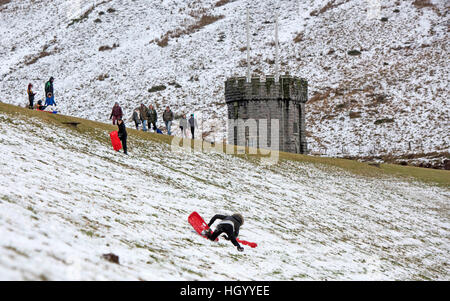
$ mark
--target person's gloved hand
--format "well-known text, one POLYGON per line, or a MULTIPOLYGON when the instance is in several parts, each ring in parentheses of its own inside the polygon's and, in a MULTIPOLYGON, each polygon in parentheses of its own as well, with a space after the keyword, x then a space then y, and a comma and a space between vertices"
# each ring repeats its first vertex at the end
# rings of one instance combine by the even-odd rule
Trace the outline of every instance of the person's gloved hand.
POLYGON ((237 247, 237 249, 239 252, 243 252, 244 250, 244 248, 242 247, 237 247))

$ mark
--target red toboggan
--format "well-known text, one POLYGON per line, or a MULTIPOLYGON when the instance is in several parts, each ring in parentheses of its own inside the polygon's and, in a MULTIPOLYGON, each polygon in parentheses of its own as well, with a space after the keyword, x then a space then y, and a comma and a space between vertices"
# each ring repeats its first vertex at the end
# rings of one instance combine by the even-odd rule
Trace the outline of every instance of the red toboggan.
POLYGON ((114 131, 110 133, 111 142, 115 151, 119 151, 122 147, 121 141, 120 140, 118 136, 118 132, 116 131, 114 131))

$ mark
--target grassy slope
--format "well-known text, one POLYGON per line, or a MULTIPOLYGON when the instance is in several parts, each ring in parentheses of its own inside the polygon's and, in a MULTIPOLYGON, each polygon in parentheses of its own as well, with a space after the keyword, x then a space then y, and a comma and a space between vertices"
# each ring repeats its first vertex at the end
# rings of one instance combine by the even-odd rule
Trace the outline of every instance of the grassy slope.
MULTIPOLYGON (((445 170, 439 170, 397 165, 391 164, 380 164, 379 167, 352 160, 320 157, 311 156, 280 152, 279 157, 282 160, 287 160, 314 163, 341 168, 347 171, 358 175, 370 177, 378 177, 391 176, 415 179, 428 184, 444 187, 450 187, 450 172, 445 170)), ((99 130, 117 130, 116 126, 75 117, 36 111, 0 102, 0 111, 8 114, 12 117, 17 114, 40 118, 47 122, 50 122, 61 126, 70 127, 78 131, 85 133, 92 133, 92 138, 98 140, 104 143, 109 143, 109 141, 103 137, 94 134, 99 130), (70 125, 66 125, 67 122, 78 122, 79 124, 76 128, 70 125)), ((128 128, 129 135, 133 135, 143 139, 170 144, 172 140, 170 136, 143 132, 128 128)), ((251 157, 257 157, 260 155, 252 155, 251 157)))

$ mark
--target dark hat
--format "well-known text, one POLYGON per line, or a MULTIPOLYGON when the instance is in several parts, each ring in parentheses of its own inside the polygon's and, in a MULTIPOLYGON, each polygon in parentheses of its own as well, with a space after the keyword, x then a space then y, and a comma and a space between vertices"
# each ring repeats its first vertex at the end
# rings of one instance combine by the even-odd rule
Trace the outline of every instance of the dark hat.
POLYGON ((238 213, 236 213, 231 216, 235 219, 242 225, 244 224, 244 219, 242 215, 238 213))

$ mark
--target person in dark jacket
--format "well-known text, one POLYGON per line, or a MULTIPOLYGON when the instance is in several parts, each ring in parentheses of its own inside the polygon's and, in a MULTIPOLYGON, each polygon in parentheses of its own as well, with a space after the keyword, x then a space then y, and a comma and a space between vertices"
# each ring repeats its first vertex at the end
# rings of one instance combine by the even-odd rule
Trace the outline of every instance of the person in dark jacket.
POLYGON ((140 115, 140 119, 142 123, 143 127, 142 131, 147 131, 146 123, 147 123, 148 108, 143 104, 141 103, 139 110, 140 115))
POLYGON ((195 118, 194 120, 194 114, 191 114, 191 116, 188 122, 189 122, 189 124, 191 131, 192 139, 194 139, 194 136, 195 128, 199 127, 197 126, 197 122, 195 118))
POLYGON ((42 105, 42 100, 39 100, 37 103, 37 110, 41 110, 41 111, 45 110, 47 106, 42 105))
POLYGON ((157 113, 155 109, 154 110, 153 105, 149 105, 148 114, 147 112, 148 124, 148 129, 150 130, 151 127, 153 127, 153 129, 156 133, 157 126, 156 128, 157 117, 157 113))
POLYGON ((120 119, 122 119, 123 115, 123 113, 121 107, 120 107, 118 102, 115 102, 114 107, 113 105, 112 111, 110 117, 112 120, 113 125, 115 125, 117 120, 120 119))
POLYGON ((237 213, 230 216, 222 215, 217 214, 212 218, 208 224, 209 227, 218 219, 222 220, 217 226, 214 232, 209 231, 209 232, 205 230, 202 234, 204 234, 209 240, 215 241, 220 234, 225 233, 226 235, 224 238, 231 241, 233 245, 237 247, 238 251, 242 252, 244 249, 237 240, 239 233, 240 228, 244 223, 244 219, 242 215, 237 213))
POLYGON ((122 119, 123 118, 119 118, 117 122, 118 126, 118 136, 122 143, 123 151, 124 149, 124 154, 127 154, 127 133, 125 124, 122 119))
POLYGON ((171 135, 171 125, 174 118, 174 115, 172 111, 170 110, 169 106, 167 106, 163 114, 163 120, 165 123, 168 134, 169 135, 171 135))
POLYGON ((54 90, 53 86, 54 78, 52 77, 50 77, 49 82, 48 80, 45 84, 45 94, 44 94, 46 97, 45 105, 56 105, 54 98, 54 90))
POLYGON ((139 110, 137 109, 135 109, 134 113, 133 111, 132 120, 135 122, 136 130, 140 129, 139 128, 140 121, 139 114, 139 110))
POLYGON ((32 109, 33 109, 34 105, 34 100, 36 93, 33 92, 33 86, 30 82, 27 89, 27 91, 29 102, 29 108, 32 109))

